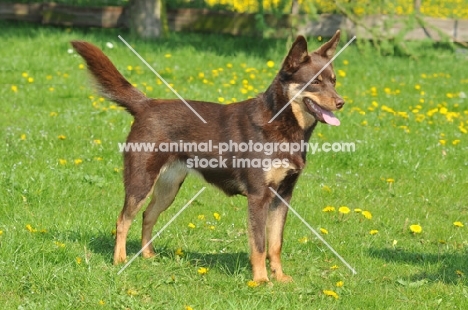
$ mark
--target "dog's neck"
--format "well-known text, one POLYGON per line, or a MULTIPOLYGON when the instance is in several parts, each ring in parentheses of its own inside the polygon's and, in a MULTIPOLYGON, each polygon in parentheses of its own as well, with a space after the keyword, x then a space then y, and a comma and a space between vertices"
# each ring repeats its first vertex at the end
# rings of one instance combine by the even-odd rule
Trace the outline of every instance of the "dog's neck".
MULTIPOLYGON (((263 94, 263 100, 265 105, 270 112, 272 117, 276 115, 290 100, 288 96, 285 92, 286 89, 285 82, 281 80, 280 73, 274 79, 268 88, 263 94)), ((288 133, 295 132, 295 135, 299 134, 303 139, 308 141, 312 133, 318 122, 316 121, 309 127, 304 129, 300 127, 292 111, 291 104, 278 115, 272 123, 274 123, 276 127, 282 128, 284 133, 288 133)))

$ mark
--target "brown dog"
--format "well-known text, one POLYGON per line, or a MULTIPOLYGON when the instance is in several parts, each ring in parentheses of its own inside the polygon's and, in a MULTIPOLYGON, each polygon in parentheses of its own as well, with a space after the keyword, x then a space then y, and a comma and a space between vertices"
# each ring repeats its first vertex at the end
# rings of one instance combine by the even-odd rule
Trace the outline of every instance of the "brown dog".
MULTIPOLYGON (((337 31, 333 38, 315 51, 308 53, 306 39, 300 35, 294 42, 277 75, 267 90, 255 98, 227 105, 196 101, 186 101, 208 124, 204 123, 180 100, 149 99, 125 79, 101 50, 88 42, 72 41, 73 48, 84 58, 101 94, 124 107, 134 116, 134 121, 126 143, 153 143, 156 147, 170 144, 195 143, 212 143, 213 148, 182 147, 164 151, 147 150, 143 151, 128 150, 124 152, 124 169, 125 203, 117 221, 114 264, 126 261, 126 238, 131 223, 149 195, 153 197, 143 214, 142 246, 151 240, 153 227, 158 217, 173 201, 188 172, 196 171, 208 182, 218 187, 228 195, 240 194, 246 196, 248 201, 248 224, 253 280, 259 282, 269 281, 266 265, 266 257, 270 262, 271 276, 279 281, 288 281, 292 279, 283 273, 280 258, 285 220, 288 208, 269 188, 273 188, 289 203, 296 182, 305 165, 307 150, 293 151, 275 148, 267 152, 253 151, 251 147, 248 152, 240 148, 240 144, 253 146, 304 143, 308 141, 318 121, 335 125, 340 124, 331 111, 339 109, 345 104, 334 88, 336 79, 331 64, 297 96, 273 121, 269 122, 322 68, 333 56, 341 34, 337 31), (219 145, 230 146, 221 155, 219 145), (196 165, 204 160, 206 165, 196 165)), ((154 250, 151 244, 142 251, 144 257, 154 256, 154 250)))

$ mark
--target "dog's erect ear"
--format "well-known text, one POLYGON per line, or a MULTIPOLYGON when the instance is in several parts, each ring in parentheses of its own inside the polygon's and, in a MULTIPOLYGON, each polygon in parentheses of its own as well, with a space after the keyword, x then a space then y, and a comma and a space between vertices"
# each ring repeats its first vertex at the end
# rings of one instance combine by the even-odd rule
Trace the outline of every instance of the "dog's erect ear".
POLYGON ((298 70, 301 64, 309 59, 310 57, 307 50, 307 43, 306 39, 302 36, 298 36, 294 42, 288 54, 283 63, 282 69, 288 73, 291 74, 298 70))
POLYGON ((314 53, 319 54, 319 55, 329 59, 333 58, 335 51, 340 39, 340 30, 337 30, 337 31, 333 37, 327 42, 314 52, 314 53))

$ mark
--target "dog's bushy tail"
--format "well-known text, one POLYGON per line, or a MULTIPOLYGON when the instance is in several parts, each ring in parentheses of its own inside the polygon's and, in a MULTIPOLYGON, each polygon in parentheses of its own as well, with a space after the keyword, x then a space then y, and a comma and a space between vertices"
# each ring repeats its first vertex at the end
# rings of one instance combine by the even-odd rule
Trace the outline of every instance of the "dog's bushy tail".
POLYGON ((72 41, 71 43, 76 52, 83 57, 87 64, 88 69, 94 78, 98 90, 102 96, 117 103, 126 109, 130 114, 135 115, 144 108, 144 102, 148 99, 144 94, 134 87, 124 78, 105 54, 97 47, 87 42, 81 41, 72 41))

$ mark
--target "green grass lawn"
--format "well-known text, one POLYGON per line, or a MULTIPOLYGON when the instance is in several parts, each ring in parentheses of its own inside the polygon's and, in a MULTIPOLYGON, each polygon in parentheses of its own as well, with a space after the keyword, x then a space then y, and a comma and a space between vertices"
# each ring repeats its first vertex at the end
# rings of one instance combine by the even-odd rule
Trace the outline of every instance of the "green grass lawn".
MULTIPOLYGON (((120 33, 185 98, 227 103, 253 96, 266 89, 279 67, 288 47, 286 40, 262 40, 209 35, 175 34, 166 41, 141 42, 118 30, 85 30, 41 27, 36 25, 2 24, 0 69, 0 136, 3 146, 0 151, 0 303, 3 309, 419 309, 465 309, 468 302, 468 202, 468 111, 466 97, 468 93, 467 54, 427 43, 410 45, 421 54, 418 60, 400 57, 381 56, 369 49, 359 50, 355 44, 341 54, 334 64, 339 83, 337 89, 348 102, 338 114, 342 124, 339 128, 319 124, 310 142, 355 142, 357 151, 350 153, 319 153, 309 155, 307 168, 297 185, 291 204, 358 272, 354 275, 292 214, 288 216, 283 253, 283 267, 294 279, 294 283, 252 286, 246 231, 246 199, 242 197, 229 198, 209 186, 154 243, 159 256, 148 261, 138 257, 122 274, 116 275, 122 266, 112 266, 114 223, 123 204, 122 162, 117 143, 125 141, 132 118, 113 103, 101 100, 91 89, 81 58, 70 52, 69 40, 87 40, 101 47, 126 77, 153 98, 176 98, 116 36, 120 33), (421 233, 411 233, 410 225, 421 225, 421 233), (351 209, 347 215, 338 211, 343 205, 351 209), (326 295, 323 291, 333 291, 338 298, 326 295), (328 205, 335 211, 323 212, 328 205)), ((171 209, 162 215, 154 230, 159 229, 206 184, 194 177, 188 177, 171 209)), ((130 230, 127 248, 130 256, 138 252, 140 245, 141 215, 130 230)), ((321 45, 317 38, 308 38, 312 49, 321 45)))

